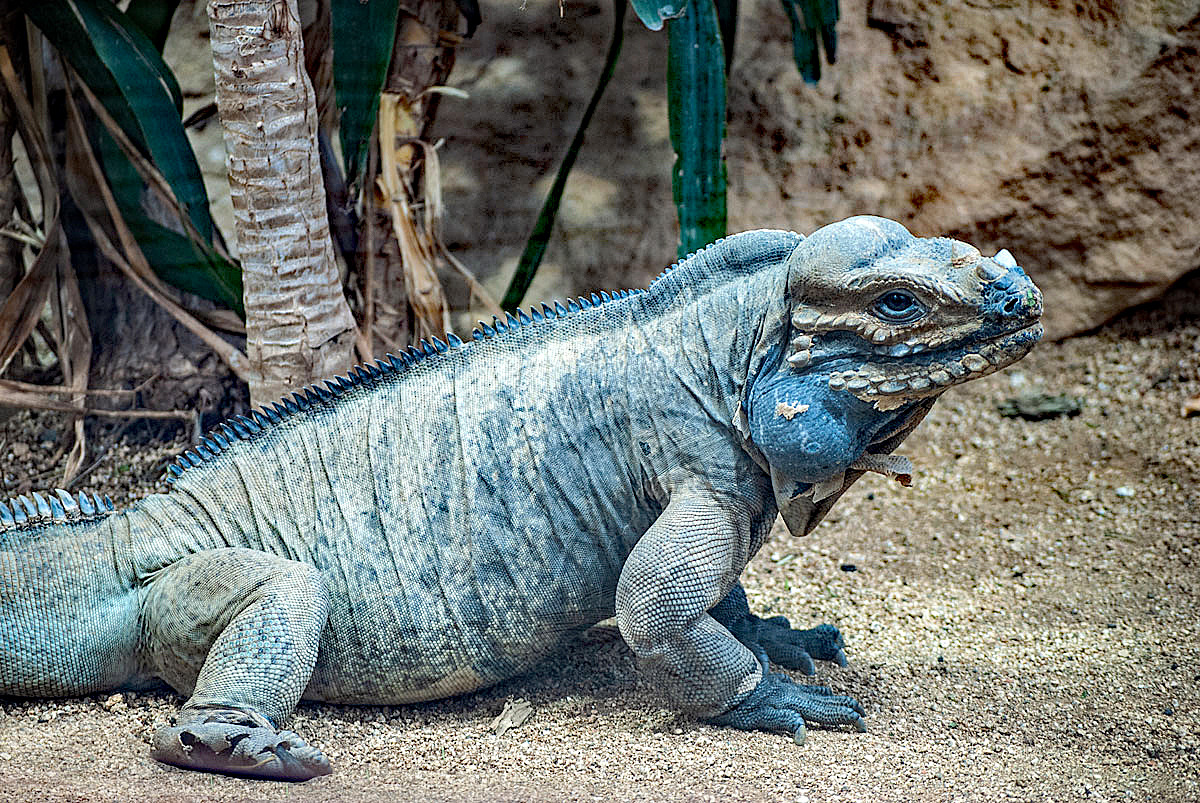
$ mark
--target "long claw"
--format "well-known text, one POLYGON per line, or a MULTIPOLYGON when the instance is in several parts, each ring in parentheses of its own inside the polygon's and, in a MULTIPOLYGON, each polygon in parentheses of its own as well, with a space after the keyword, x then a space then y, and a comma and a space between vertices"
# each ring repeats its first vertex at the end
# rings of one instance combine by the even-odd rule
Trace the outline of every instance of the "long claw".
POLYGON ((839 667, 848 667, 848 661, 843 649, 838 648, 834 653, 833 660, 839 667))

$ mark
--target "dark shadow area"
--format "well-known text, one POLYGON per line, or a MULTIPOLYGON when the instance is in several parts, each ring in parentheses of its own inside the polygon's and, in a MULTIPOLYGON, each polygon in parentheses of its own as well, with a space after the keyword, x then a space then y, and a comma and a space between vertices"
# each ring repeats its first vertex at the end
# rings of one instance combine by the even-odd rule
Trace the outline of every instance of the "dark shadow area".
POLYGON ((1134 307, 1117 317, 1103 328, 1103 332, 1121 338, 1137 338, 1174 332, 1183 324, 1200 320, 1200 269, 1186 274, 1168 288, 1159 299, 1134 307))

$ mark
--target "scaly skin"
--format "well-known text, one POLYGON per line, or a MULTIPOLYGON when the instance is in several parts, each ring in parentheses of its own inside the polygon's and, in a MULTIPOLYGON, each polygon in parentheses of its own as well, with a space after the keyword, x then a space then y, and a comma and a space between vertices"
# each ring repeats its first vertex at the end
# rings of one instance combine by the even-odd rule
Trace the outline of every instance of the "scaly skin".
POLYGON ((862 727, 862 707, 853 699, 792 681, 770 664, 811 673, 814 659, 845 663, 842 638, 832 626, 794 631, 785 619, 753 617, 737 579, 780 513, 795 534, 807 533, 864 469, 907 477, 907 462, 890 455, 946 387, 1019 359, 1039 337, 1040 295, 1009 256, 986 259, 961 242, 914 239, 900 225, 878 218, 852 218, 809 237, 765 230, 731 237, 690 258, 641 291, 569 304, 478 330, 475 343, 444 343, 303 393, 292 402, 228 422, 171 468, 172 488, 116 513, 95 500, 64 495, 0 504, 0 693, 34 696, 68 695, 166 682, 189 697, 178 722, 155 735, 153 756, 181 767, 297 781, 330 771, 320 752, 280 726, 300 699, 358 703, 401 703, 459 694, 512 677, 578 632, 615 613, 623 636, 645 666, 668 680, 683 707, 734 727, 800 731, 807 722, 862 727))

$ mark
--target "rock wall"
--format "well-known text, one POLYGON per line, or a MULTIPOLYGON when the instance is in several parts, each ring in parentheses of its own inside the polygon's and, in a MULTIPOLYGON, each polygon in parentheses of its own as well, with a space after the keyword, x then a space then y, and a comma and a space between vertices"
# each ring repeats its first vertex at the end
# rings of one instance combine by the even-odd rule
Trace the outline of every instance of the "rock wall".
MULTIPOLYGON (((1200 1, 1069 2, 999 0, 842 0, 839 60, 814 88, 804 85, 791 62, 788 24, 776 0, 744 0, 729 91, 728 141, 730 230, 774 226, 806 231, 851 214, 876 213, 899 219, 919 235, 951 234, 991 251, 1007 247, 1046 290, 1048 331, 1056 338, 1095 327, 1130 305, 1154 298, 1200 261, 1200 1)), ((499 293, 504 286, 598 74, 611 27, 611 6, 571 3, 530 0, 525 6, 506 0, 484 5, 484 25, 463 48, 451 82, 472 94, 468 100, 445 98, 439 114, 450 245, 499 293)), ((644 283, 674 258, 676 235, 670 190, 665 89, 665 36, 645 31, 630 14, 623 57, 570 183, 560 221, 530 300, 644 283)))

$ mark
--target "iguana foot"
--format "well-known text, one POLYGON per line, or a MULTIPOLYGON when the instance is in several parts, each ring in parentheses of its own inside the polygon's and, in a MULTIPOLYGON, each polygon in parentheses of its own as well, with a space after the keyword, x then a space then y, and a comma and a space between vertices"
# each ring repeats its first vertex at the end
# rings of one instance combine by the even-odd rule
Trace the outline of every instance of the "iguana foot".
POLYGON ((758 729, 796 733, 797 742, 802 742, 806 722, 825 726, 852 725, 860 732, 865 731, 864 709, 853 697, 836 695, 827 687, 797 683, 783 674, 767 673, 748 697, 725 713, 711 719, 711 723, 749 730, 758 729))
POLYGON ((731 630, 734 636, 758 655, 761 661, 764 656, 777 665, 809 675, 815 674, 814 659, 831 661, 843 667, 848 663, 844 651, 844 641, 837 628, 829 624, 823 624, 807 630, 792 629, 787 617, 779 616, 763 619, 750 614, 738 622, 731 630))
POLYGON ((307 744, 300 736, 290 731, 277 731, 264 717, 247 712, 225 709, 184 712, 181 723, 160 729, 153 737, 152 757, 158 761, 183 768, 282 781, 303 781, 332 772, 330 764, 320 750, 307 744))

